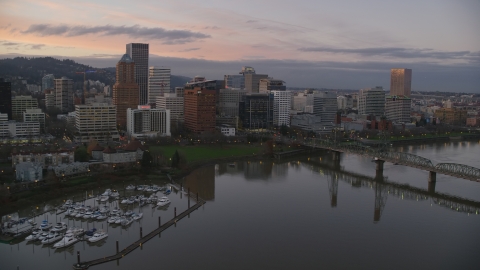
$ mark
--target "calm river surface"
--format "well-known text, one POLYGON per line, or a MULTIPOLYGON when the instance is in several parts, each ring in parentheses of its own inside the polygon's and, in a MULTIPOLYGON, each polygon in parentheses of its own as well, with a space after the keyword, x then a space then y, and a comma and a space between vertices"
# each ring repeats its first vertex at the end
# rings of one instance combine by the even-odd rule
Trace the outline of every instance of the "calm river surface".
MULTIPOLYGON (((205 205, 162 233, 120 260, 93 267, 89 269, 480 269, 480 183, 437 174, 435 193, 428 192, 428 173, 418 169, 385 163, 383 177, 375 174, 375 163, 366 158, 343 154, 339 163, 334 163, 331 152, 320 152, 315 154, 279 161, 246 161, 205 167, 197 170, 183 180, 184 185, 189 187, 207 201, 205 205)), ((127 230, 109 225, 105 221, 92 223, 70 219, 69 224, 108 229, 109 238, 96 245, 81 242, 62 250, 23 241, 12 244, 0 244, 0 269, 71 269, 76 260, 76 253, 80 250, 82 261, 115 254, 115 240, 120 241, 120 250, 139 238, 139 229, 142 225, 144 235, 157 227, 159 215, 163 223, 172 218, 175 206, 178 214, 187 208, 187 199, 179 192, 170 194, 171 205, 165 209, 147 206, 133 210, 144 212, 144 218, 139 222, 134 222, 127 230)), ((480 168, 480 143, 476 141, 398 147, 397 151, 405 151, 431 159, 434 164, 441 162, 461 163, 480 168)), ((67 221, 63 215, 48 214, 36 220, 48 217, 49 221, 67 221)), ((25 216, 27 212, 15 214, 25 216)), ((94 205, 91 198, 87 203, 94 205)), ((117 201, 109 204, 115 206, 117 201)))

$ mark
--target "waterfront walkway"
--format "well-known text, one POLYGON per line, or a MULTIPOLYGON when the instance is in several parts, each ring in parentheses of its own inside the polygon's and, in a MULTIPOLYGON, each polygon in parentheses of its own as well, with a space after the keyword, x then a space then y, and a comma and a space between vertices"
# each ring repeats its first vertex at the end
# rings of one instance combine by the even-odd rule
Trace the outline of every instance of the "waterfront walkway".
MULTIPOLYGON (((142 245, 146 242, 162 232, 171 226, 175 224, 180 220, 187 216, 195 210, 196 210, 206 202, 202 199, 198 199, 195 205, 194 205, 189 208, 166 223, 160 226, 156 229, 141 238, 124 249, 118 252, 114 255, 97 259, 94 260, 76 263, 73 266, 74 269, 87 269, 92 266, 123 258, 123 257, 142 245)), ((187 196, 194 197, 190 195, 192 194, 187 194, 187 196)))

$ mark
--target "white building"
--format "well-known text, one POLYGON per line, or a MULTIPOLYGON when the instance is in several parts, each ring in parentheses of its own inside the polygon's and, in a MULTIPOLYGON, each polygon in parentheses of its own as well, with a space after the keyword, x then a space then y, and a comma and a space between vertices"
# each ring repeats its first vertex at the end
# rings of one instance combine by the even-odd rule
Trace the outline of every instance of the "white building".
POLYGON ((271 93, 273 94, 274 98, 273 118, 273 122, 274 126, 281 126, 283 125, 290 126, 290 119, 291 97, 291 92, 289 91, 272 90, 271 93))
POLYGON ((148 89, 148 104, 155 104, 157 100, 157 97, 161 96, 165 93, 170 93, 170 80, 171 72, 170 68, 149 66, 148 89))
POLYGON ((374 88, 361 89, 359 92, 358 103, 358 114, 362 116, 374 115, 378 119, 385 114, 385 101, 386 93, 381 86, 378 86, 374 88))
POLYGON ((8 120, 8 114, 4 113, 0 113, 0 122, 7 122, 8 120))
POLYGON ((221 133, 225 136, 235 136, 235 127, 234 127, 227 125, 222 125, 216 128, 220 129, 221 133))
POLYGON ((17 181, 31 181, 42 180, 43 178, 43 169, 41 165, 36 163, 29 162, 25 162, 23 163, 17 164, 15 168, 16 178, 17 181))
POLYGON ((239 112, 239 103, 243 98, 246 94, 246 90, 234 89, 219 89, 219 96, 218 111, 220 115, 225 116, 230 116, 234 117, 238 116, 239 112))
POLYGON ((104 96, 111 97, 112 95, 112 89, 110 85, 105 85, 107 86, 104 86, 103 92, 104 96))
POLYGON ((70 112, 74 110, 74 97, 73 84, 73 80, 65 77, 60 78, 62 79, 56 79, 54 80, 55 84, 55 107, 59 108, 63 113, 70 112))
POLYGON ((26 122, 38 122, 40 125, 40 132, 43 133, 45 132, 45 113, 43 113, 41 109, 27 109, 23 114, 23 121, 26 122))
POLYGON ((12 167, 14 167, 18 164, 25 162, 31 162, 42 165, 41 166, 46 169, 50 166, 57 166, 61 164, 68 164, 74 162, 74 152, 67 152, 60 151, 56 152, 49 152, 45 153, 31 152, 23 152, 16 154, 12 154, 12 167))
POLYGON ((387 119, 393 121, 391 122, 409 123, 412 121, 410 116, 411 112, 411 99, 405 96, 387 96, 386 98, 385 115, 387 119))
POLYGON ((12 137, 23 138, 29 138, 41 135, 40 134, 40 122, 17 122, 13 120, 12 121, 0 122, 0 137, 9 138, 7 137, 14 138, 12 137))
POLYGON ((99 142, 106 141, 119 141, 119 136, 116 125, 116 108, 114 105, 110 105, 103 103, 95 103, 91 105, 75 105, 75 126, 76 130, 75 137, 75 142, 88 142, 93 139, 99 142))
POLYGON ((162 96, 157 97, 156 104, 156 108, 158 109, 169 110, 170 114, 171 124, 177 123, 175 122, 179 121, 183 121, 184 119, 184 100, 183 96, 179 97, 177 93, 166 93, 162 96))
POLYGON ((321 129, 322 133, 330 133, 333 127, 336 115, 338 108, 337 97, 335 92, 322 92, 314 93, 313 100, 314 98, 313 111, 313 115, 320 117, 323 128, 321 129))
POLYGON ((127 109, 127 134, 135 138, 141 138, 161 136, 171 136, 170 129, 170 110, 162 109, 153 109, 148 105, 139 105, 137 109, 127 109))

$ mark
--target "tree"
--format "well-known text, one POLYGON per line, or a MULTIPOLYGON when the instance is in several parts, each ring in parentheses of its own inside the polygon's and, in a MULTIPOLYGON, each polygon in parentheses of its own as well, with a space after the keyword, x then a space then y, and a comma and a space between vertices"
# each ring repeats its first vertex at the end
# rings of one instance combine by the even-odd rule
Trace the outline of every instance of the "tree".
POLYGON ((288 134, 289 130, 289 128, 284 124, 282 125, 281 125, 280 129, 280 133, 284 136, 286 136, 288 134))
POLYGON ((89 158, 86 147, 82 146, 80 147, 78 147, 74 152, 74 158, 75 162, 86 162, 90 159, 89 158))
POLYGON ((151 153, 147 150, 148 151, 144 151, 143 154, 141 161, 142 168, 143 167, 152 167, 153 165, 152 160, 153 162, 153 159, 151 153))
POLYGON ((180 161, 180 157, 177 149, 172 157, 172 162, 171 166, 174 168, 178 168, 179 166, 180 161))

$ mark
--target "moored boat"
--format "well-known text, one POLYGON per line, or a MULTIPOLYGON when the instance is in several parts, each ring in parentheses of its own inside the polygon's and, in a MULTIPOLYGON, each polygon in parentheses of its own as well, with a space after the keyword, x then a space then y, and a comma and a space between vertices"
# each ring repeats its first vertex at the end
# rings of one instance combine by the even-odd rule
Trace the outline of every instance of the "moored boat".
POLYGON ((96 232, 93 236, 88 239, 89 242, 96 242, 101 240, 109 236, 108 235, 105 231, 98 231, 100 232, 96 232))

